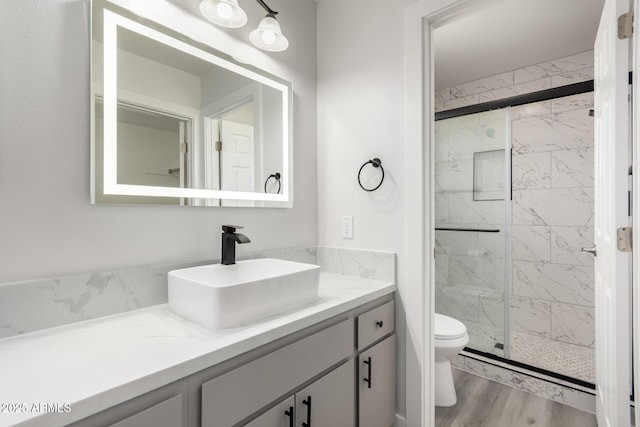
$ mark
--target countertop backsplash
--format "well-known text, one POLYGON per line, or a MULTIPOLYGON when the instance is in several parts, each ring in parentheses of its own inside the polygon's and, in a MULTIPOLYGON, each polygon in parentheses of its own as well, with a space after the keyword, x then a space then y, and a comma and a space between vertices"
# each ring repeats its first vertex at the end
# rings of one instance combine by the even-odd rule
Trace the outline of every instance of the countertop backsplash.
MULTIPOLYGON (((218 259, 196 261, 126 269, 107 272, 97 272, 43 279, 0 284, 0 339, 16 335, 152 306, 167 303, 167 273, 172 270, 200 265, 219 263, 218 259)), ((395 283, 396 267, 395 253, 312 246, 308 247, 279 250, 247 255, 238 259, 265 258, 275 258, 319 265, 322 271, 395 283)))

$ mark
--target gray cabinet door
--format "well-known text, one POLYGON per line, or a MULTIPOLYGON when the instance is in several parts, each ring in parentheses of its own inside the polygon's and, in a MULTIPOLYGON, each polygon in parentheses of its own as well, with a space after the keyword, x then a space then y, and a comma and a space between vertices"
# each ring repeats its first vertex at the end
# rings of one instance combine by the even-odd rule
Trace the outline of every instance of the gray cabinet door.
POLYGON ((295 404, 294 396, 291 396, 271 409, 244 426, 247 427, 291 427, 293 424, 295 404))
POLYGON ((390 427, 395 421, 395 335, 392 335, 359 356, 359 423, 361 427, 390 427))
POLYGON ((285 396, 299 386, 312 379, 332 366, 353 355, 354 319, 348 319, 289 345, 204 383, 201 389, 202 427, 230 427, 235 425, 268 405, 280 397, 285 396))
POLYGON ((296 427, 355 427, 355 363, 352 359, 313 383, 296 394, 296 427))

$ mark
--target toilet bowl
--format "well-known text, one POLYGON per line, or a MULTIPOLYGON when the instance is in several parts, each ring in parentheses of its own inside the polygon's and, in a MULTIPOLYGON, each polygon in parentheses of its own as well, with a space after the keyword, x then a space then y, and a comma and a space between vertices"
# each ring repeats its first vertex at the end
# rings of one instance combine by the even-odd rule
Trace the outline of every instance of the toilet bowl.
POLYGON ((453 318, 436 313, 434 321, 435 341, 435 406, 446 407, 455 405, 457 401, 450 361, 454 357, 465 347, 469 340, 465 325, 461 322, 453 318))

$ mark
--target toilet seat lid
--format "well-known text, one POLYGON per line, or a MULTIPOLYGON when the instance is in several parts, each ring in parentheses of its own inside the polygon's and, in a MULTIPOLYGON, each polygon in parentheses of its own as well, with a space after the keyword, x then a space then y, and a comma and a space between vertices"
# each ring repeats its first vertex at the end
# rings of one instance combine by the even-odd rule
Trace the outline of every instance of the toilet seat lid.
POLYGON ((465 325, 458 320, 441 314, 435 313, 434 323, 435 339, 455 339, 463 337, 467 331, 465 325))

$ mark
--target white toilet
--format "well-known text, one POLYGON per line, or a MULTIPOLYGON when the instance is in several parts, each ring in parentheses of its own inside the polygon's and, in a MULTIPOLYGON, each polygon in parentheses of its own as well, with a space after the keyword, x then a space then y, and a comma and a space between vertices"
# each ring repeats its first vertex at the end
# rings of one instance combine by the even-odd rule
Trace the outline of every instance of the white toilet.
POLYGON ((468 343, 469 339, 465 325, 461 322, 453 318, 435 313, 434 325, 435 335, 435 406, 446 407, 456 405, 457 399, 453 379, 450 360, 458 354, 465 346, 468 343))

